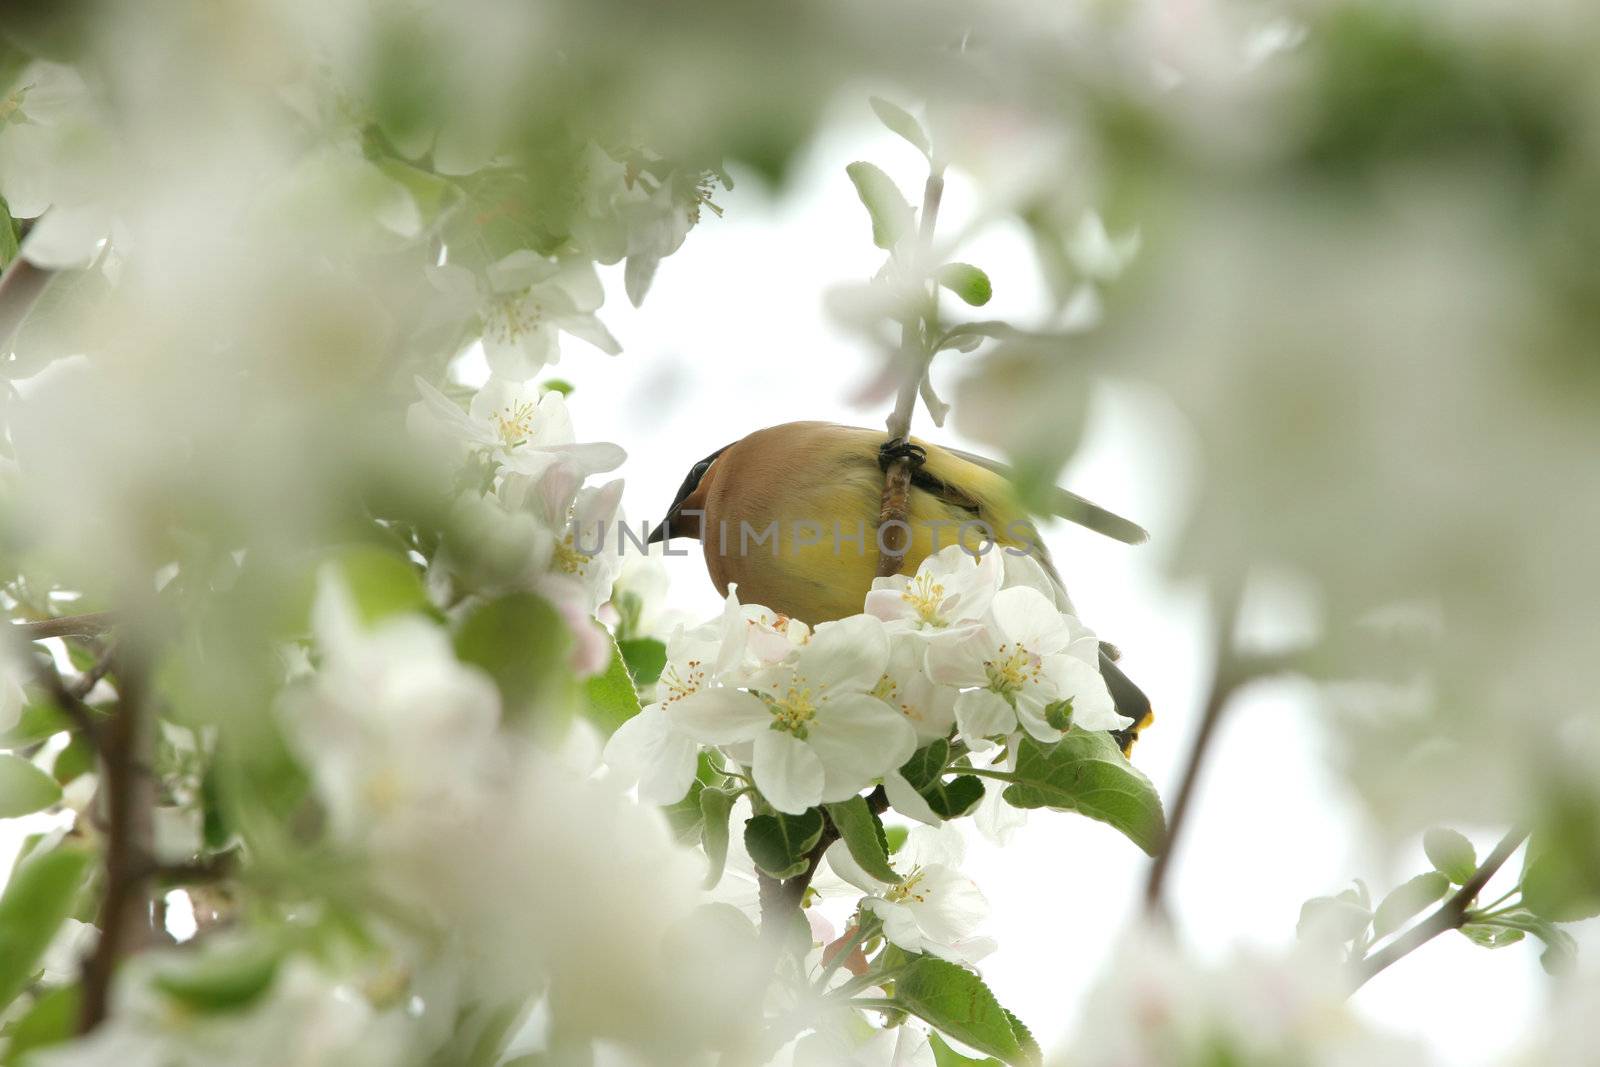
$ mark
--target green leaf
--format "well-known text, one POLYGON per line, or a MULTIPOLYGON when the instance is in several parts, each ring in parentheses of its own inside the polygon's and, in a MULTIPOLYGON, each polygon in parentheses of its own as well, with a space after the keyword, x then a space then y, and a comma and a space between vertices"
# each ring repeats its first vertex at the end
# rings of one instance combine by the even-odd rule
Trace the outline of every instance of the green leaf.
POLYGON ((93 770, 95 763, 95 754, 93 746, 85 733, 74 733, 66 747, 59 752, 52 766, 51 775, 59 785, 65 786, 83 774, 93 770))
POLYGON ((1373 920, 1375 937, 1383 937, 1398 929, 1406 922, 1425 908, 1441 899, 1450 889, 1450 880, 1441 872, 1431 871, 1414 877, 1391 891, 1378 905, 1373 920))
POLYGON ((872 222, 874 243, 880 248, 893 251, 911 231, 914 223, 913 210, 888 175, 879 168, 867 162, 854 162, 846 168, 862 202, 867 209, 872 222))
POLYGON ((536 706, 561 706, 559 701, 546 699, 560 696, 571 683, 567 660, 572 638, 563 621, 548 602, 533 594, 517 593, 486 602, 469 614, 455 638, 456 653, 463 662, 481 667, 496 681, 509 718, 536 706))
POLYGON ((22 1063, 26 1052, 62 1043, 75 1036, 79 1013, 80 993, 78 986, 71 985, 48 990, 39 995, 24 1014, 9 1025, 4 1031, 7 1042, 3 1063, 8 1067, 22 1063))
POLYGON ((971 1058, 954 1051, 944 1039, 936 1032, 930 1032, 928 1036, 936 1067, 966 1067, 966 1065, 977 1065, 981 1067, 999 1067, 1001 1061, 988 1057, 977 1059, 971 1058))
POLYGON ((24 748, 47 739, 57 733, 72 729, 72 723, 50 702, 41 700, 24 707, 18 720, 10 729, 0 734, 0 748, 9 749, 24 748))
POLYGON ((1432 828, 1424 833, 1423 844, 1426 855, 1437 871, 1445 875, 1452 883, 1460 885, 1469 880, 1476 871, 1477 861, 1474 847, 1466 837, 1457 831, 1445 828, 1432 828))
POLYGON ((1587 861, 1595 857, 1583 855, 1583 846, 1569 847, 1564 841, 1561 846, 1545 848, 1529 862, 1522 878, 1522 901, 1529 910, 1540 917, 1556 922, 1574 922, 1600 915, 1600 878, 1587 861))
POLYGON ((362 621, 368 626, 395 615, 426 611, 431 607, 419 572, 413 563, 397 554, 371 545, 359 545, 340 550, 337 561, 341 572, 347 583, 362 621))
POLYGON ((934 785, 922 791, 923 796, 936 814, 945 819, 954 819, 970 813, 975 809, 985 793, 985 788, 982 780, 972 775, 961 775, 956 777, 937 780, 934 785))
POLYGON ((1525 936, 1524 931, 1488 923, 1469 923, 1459 928, 1460 933, 1479 946, 1490 949, 1503 947, 1523 940, 1525 936))
POLYGON ((708 870, 705 885, 707 889, 714 888, 720 880, 725 867, 729 840, 729 822, 734 801, 733 794, 717 788, 703 788, 700 793, 699 802, 703 822, 702 843, 708 862, 708 870))
POLYGON ((9 211, 9 206, 4 197, 0 195, 0 268, 5 267, 18 255, 20 248, 16 223, 9 211))
POLYGON ((588 717, 608 736, 624 723, 641 712, 641 703, 623 655, 613 639, 611 658, 606 670, 585 680, 583 685, 588 717))
POLYGON ((946 819, 957 818, 970 812, 981 799, 985 791, 982 781, 973 775, 961 775, 952 779, 943 778, 950 756, 950 745, 945 739, 939 739, 919 750, 901 767, 900 772, 907 782, 921 794, 935 813, 946 819))
POLYGON ((885 827, 885 839, 888 853, 892 856, 902 848, 908 839, 909 833, 909 828, 902 825, 892 825, 885 827))
POLYGON ((659 679, 666 662, 666 646, 660 640, 653 638, 634 638, 617 642, 618 646, 628 670, 637 686, 642 687, 654 684, 659 679))
POLYGON ((776 813, 753 816, 745 825, 744 838, 747 850, 756 866, 771 876, 780 879, 794 876, 805 870, 808 864, 807 854, 820 838, 823 828, 823 817, 820 809, 812 808, 799 815, 776 813))
POLYGON ((987 987, 977 975, 952 963, 931 957, 920 957, 896 978, 894 1000, 908 1011, 964 1044, 1013 1065, 1033 1065, 1040 1061, 1038 1049, 1031 1036, 1001 1006, 987 987))
POLYGON ((881 881, 893 884, 902 880, 888 862, 888 844, 881 822, 863 797, 858 796, 844 802, 825 805, 827 812, 853 858, 867 874, 881 881))
POLYGON ((700 797, 706 787, 698 778, 692 781, 684 798, 673 804, 664 806, 662 810, 677 841, 687 847, 702 842, 705 823, 700 797))
POLYGON ((61 799, 61 787, 54 778, 25 759, 10 753, 0 753, 0 819, 11 818, 29 814, 48 808, 61 799))
POLYGON ((992 296, 992 284, 984 271, 970 264, 955 262, 940 267, 935 275, 938 284, 949 290, 970 306, 981 306, 989 302, 992 296))
POLYGON ((1161 799, 1149 779, 1132 767, 1108 733, 1073 730, 1055 745, 1045 746, 1029 737, 1023 737, 1017 754, 1016 782, 1004 791, 1004 800, 1020 809, 1045 807, 1076 812, 1112 825, 1152 857, 1159 849, 1166 833, 1161 799))
POLYGON ((12 359, 3 365, 5 377, 16 379, 31 377, 51 361, 93 350, 96 313, 104 304, 110 293, 110 287, 103 274, 94 270, 60 271, 50 278, 11 338, 12 359))
POLYGON ((903 108, 883 98, 874 96, 869 98, 869 103, 875 113, 884 126, 917 148, 923 155, 931 160, 931 142, 926 132, 916 118, 903 108))
POLYGON ((205 1013, 227 1012, 246 1007, 268 990, 275 979, 282 956, 281 948, 265 940, 252 940, 223 946, 207 947, 197 952, 184 954, 161 966, 152 977, 153 985, 190 1008, 205 1013))
POLYGON ((64 920, 71 915, 91 859, 88 852, 63 846, 50 852, 32 856, 17 866, 0 899, 0 1011, 9 1005, 38 972, 40 960, 64 920))

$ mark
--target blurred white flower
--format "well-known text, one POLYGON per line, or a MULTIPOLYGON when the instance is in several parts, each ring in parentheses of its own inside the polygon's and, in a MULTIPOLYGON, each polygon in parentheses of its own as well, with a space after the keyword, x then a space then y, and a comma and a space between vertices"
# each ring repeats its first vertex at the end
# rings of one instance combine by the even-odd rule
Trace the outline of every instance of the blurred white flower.
POLYGON ((464 268, 447 264, 431 270, 433 282, 464 314, 478 313, 482 321, 484 352, 494 376, 518 383, 532 378, 542 367, 559 362, 559 332, 569 333, 612 355, 621 352, 621 346, 593 314, 604 302, 604 293, 592 262, 583 258, 554 259, 523 249, 510 254, 488 267, 486 285, 464 268))
POLYGON ((794 1067, 936 1067, 935 1055, 925 1030, 911 1023, 906 1023, 890 1029, 864 1026, 821 1028, 800 1038, 794 1045, 791 1062, 794 1067))
POLYGON ((1362 1028, 1347 1007, 1348 981, 1341 969, 1303 954, 1285 957, 1241 956, 1220 967, 1204 967, 1182 953, 1164 931, 1138 927, 1111 955, 1112 972, 1088 998, 1065 1061, 1084 1067, 1207 1067, 1223 1062, 1244 1067, 1269 1067, 1289 1063, 1314 1067, 1420 1067, 1433 1061, 1416 1043, 1362 1028))
POLYGON ((897 883, 889 884, 872 877, 857 864, 842 841, 831 845, 826 855, 829 865, 840 877, 869 894, 863 905, 882 921, 884 937, 907 952, 931 954, 957 963, 973 963, 994 951, 994 940, 976 935, 990 913, 988 903, 976 885, 958 870, 966 850, 959 830, 947 824, 939 828, 913 827, 903 847, 893 857, 894 866, 905 876, 897 883))
POLYGON ((924 559, 913 576, 897 575, 875 578, 865 601, 865 611, 884 620, 891 630, 905 629, 922 634, 937 633, 953 628, 980 624, 1003 580, 1001 553, 995 549, 976 556, 959 545, 951 545, 924 559))
POLYGON ((823 625, 791 660, 758 670, 746 683, 748 690, 718 687, 699 690, 673 705, 669 712, 681 730, 705 744, 753 743, 753 779, 764 797, 778 810, 796 814, 821 802, 844 801, 879 776, 903 764, 916 748, 916 735, 904 717, 869 694, 888 666, 888 639, 881 622, 870 616, 856 616, 823 625))
POLYGON ((976 748, 995 736, 1009 736, 1020 727, 1044 743, 1058 741, 1069 724, 1068 716, 1049 710, 1070 700, 1070 724, 1091 730, 1120 729, 1128 720, 1117 714, 1098 666, 1098 640, 1033 588, 1013 587, 995 595, 985 627, 932 639, 928 652, 928 670, 934 681, 965 688, 955 702, 955 715, 963 737, 976 748))
POLYGON ((45 952, 41 961, 42 972, 41 981, 48 985, 61 985, 76 981, 81 977, 83 962, 93 950, 99 939, 99 929, 93 925, 69 916, 56 932, 45 952))
POLYGON ((385 619, 370 630, 362 626, 350 594, 336 570, 327 567, 320 576, 313 614, 314 637, 322 661, 308 683, 286 694, 283 709, 298 752, 310 771, 335 835, 348 843, 404 848, 426 841, 439 826, 462 822, 474 813, 483 792, 499 718, 499 695, 490 678, 456 659, 447 632, 421 616, 406 615, 385 619))
POLYGON ((24 244, 24 254, 33 264, 50 269, 68 269, 86 266, 113 228, 107 181, 115 171, 111 142, 87 87, 75 68, 39 60, 24 69, 10 95, 0 100, 0 189, 14 218, 39 218, 24 244))
POLYGON ((423 399, 412 405, 407 414, 408 425, 424 434, 435 427, 469 448, 482 448, 508 469, 535 478, 557 463, 568 467, 580 478, 617 469, 627 457, 624 450, 612 443, 578 443, 564 397, 559 391, 541 392, 537 385, 492 378, 475 394, 466 412, 419 376, 413 380, 423 399))
POLYGON ((88 1036, 29 1052, 29 1062, 44 1067, 283 1067, 382 1067, 409 1062, 407 1036, 411 1024, 397 1011, 377 1012, 355 986, 338 982, 301 958, 291 959, 281 966, 269 990, 243 1010, 202 1012, 186 1010, 150 983, 153 971, 175 958, 169 953, 151 951, 119 972, 111 1018, 88 1036))

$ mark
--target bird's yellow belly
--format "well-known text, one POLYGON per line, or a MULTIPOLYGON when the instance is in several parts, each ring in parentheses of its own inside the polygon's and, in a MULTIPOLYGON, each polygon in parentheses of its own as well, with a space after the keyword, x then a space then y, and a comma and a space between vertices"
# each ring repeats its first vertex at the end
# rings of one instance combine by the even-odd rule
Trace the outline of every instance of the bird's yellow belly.
MULTIPOLYGON (((721 529, 702 536, 708 569, 718 588, 725 593, 730 583, 736 583, 740 602, 760 604, 812 625, 860 613, 878 567, 877 521, 881 480, 862 485, 833 487, 826 494, 800 495, 786 502, 780 512, 724 522, 721 529)), ((932 552, 959 542, 970 551, 978 551, 989 533, 1002 545, 1022 545, 1015 531, 997 527, 991 520, 980 526, 975 515, 915 488, 908 501, 909 546, 899 572, 909 574, 932 552)))

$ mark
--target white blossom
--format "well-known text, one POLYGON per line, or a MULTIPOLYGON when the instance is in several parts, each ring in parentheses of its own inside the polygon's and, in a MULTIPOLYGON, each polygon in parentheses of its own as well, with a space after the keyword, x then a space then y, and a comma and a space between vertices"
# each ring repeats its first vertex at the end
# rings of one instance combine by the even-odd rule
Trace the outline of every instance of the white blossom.
POLYGON ((916 735, 904 717, 871 695, 888 663, 888 639, 880 621, 869 616, 856 616, 821 626, 793 658, 756 671, 741 689, 726 687, 703 688, 673 705, 669 712, 681 730, 707 744, 750 744, 755 784, 765 798, 779 811, 798 813, 821 802, 845 801, 879 776, 903 764, 916 748, 916 735))
POLYGON ((985 739, 1011 735, 1020 727, 1042 742, 1058 741, 1069 724, 1066 714, 1051 710, 1070 700, 1070 723, 1089 730, 1120 729, 1129 722, 1117 713, 1098 666, 1098 640, 1071 616, 1064 615, 1043 594, 1030 587, 1013 587, 995 595, 985 626, 933 639, 928 650, 929 674, 935 681, 964 688, 954 706, 961 735, 976 748, 985 746, 985 739))
POLYGON ((908 952, 930 954, 955 962, 974 963, 994 950, 994 941, 977 933, 989 915, 989 905, 978 887, 958 869, 966 851, 959 830, 948 825, 939 828, 915 827, 892 862, 903 877, 894 884, 879 881, 855 863, 843 841, 831 845, 827 853, 828 864, 841 877, 870 894, 862 905, 880 919, 886 939, 908 952))

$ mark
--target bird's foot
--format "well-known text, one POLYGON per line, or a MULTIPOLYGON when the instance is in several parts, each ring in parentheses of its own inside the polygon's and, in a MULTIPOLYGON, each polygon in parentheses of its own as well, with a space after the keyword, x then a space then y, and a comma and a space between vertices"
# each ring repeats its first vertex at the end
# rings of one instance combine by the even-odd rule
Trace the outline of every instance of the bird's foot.
POLYGON ((879 469, 886 471, 892 463, 903 460, 913 467, 921 467, 927 458, 926 450, 921 446, 906 440, 890 440, 881 445, 878 454, 879 469))

